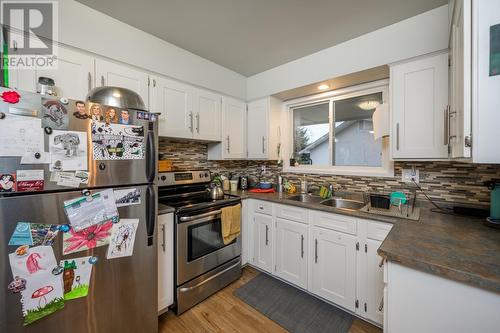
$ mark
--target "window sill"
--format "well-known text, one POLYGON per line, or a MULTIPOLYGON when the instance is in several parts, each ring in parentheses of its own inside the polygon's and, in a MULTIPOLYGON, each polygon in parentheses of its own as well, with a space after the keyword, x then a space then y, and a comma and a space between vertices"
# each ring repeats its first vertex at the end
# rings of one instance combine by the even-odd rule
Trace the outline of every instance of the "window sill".
POLYGON ((296 167, 284 166, 282 171, 288 173, 313 174, 329 175, 336 176, 334 175, 347 176, 370 177, 385 177, 389 178, 394 177, 394 166, 392 162, 390 162, 388 167, 358 167, 354 166, 350 167, 329 167, 307 166, 298 166, 296 167))

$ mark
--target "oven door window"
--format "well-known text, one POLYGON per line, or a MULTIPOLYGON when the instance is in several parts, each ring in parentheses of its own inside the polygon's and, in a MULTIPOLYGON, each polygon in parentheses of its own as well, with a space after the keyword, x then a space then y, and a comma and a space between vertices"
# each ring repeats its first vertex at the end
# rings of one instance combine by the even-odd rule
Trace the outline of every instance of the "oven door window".
POLYGON ((225 245, 222 238, 221 225, 220 217, 212 220, 193 225, 188 227, 188 261, 192 261, 216 251, 226 246, 233 244, 235 240, 229 244, 225 245))

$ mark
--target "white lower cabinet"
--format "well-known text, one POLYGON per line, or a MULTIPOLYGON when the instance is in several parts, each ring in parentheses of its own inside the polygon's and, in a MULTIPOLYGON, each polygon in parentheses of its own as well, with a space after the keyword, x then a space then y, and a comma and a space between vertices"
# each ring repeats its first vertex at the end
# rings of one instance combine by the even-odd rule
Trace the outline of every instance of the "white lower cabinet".
POLYGON ((312 249, 311 254, 311 277, 312 275, 311 291, 316 294, 351 311, 355 311, 356 291, 356 237, 354 236, 318 227, 312 227, 311 230, 312 249))
POLYGON ((366 305, 366 317, 375 322, 381 324, 383 323, 383 296, 384 288, 382 258, 377 254, 377 250, 383 242, 367 239, 366 266, 366 295, 365 299, 366 305))
POLYGON ((270 273, 272 272, 273 268, 273 233, 272 229, 273 223, 273 217, 265 214, 256 213, 253 215, 254 231, 254 264, 259 268, 270 273))
POLYGON ((307 288, 308 250, 308 226, 304 224, 279 218, 276 218, 276 275, 291 283, 303 288, 307 288))
POLYGON ((158 296, 158 312, 161 313, 166 311, 169 306, 173 304, 174 298, 174 246, 173 242, 174 238, 173 223, 173 213, 163 214, 158 216, 158 296))
POLYGON ((292 205, 276 204, 267 201, 248 199, 244 214, 248 214, 244 219, 244 235, 243 252, 247 258, 252 254, 254 258, 248 258, 249 263, 294 285, 307 290, 311 293, 354 313, 381 326, 386 318, 384 314, 384 278, 382 258, 377 254, 377 250, 392 228, 392 224, 314 210, 310 210, 292 205))

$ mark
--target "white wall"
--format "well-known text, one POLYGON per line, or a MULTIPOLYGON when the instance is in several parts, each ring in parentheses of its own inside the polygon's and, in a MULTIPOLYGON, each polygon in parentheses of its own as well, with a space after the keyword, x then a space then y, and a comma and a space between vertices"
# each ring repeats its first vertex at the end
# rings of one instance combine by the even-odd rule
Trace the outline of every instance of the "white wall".
POLYGON ((196 85, 204 87, 232 96, 242 99, 246 99, 246 77, 153 36, 72 0, 59 1, 59 42, 130 64, 161 74, 196 85))
POLYGON ((247 84, 247 97, 249 101, 290 89, 314 83, 320 81, 398 61, 448 48, 448 6, 446 5, 435 9, 340 44, 249 77, 247 84))

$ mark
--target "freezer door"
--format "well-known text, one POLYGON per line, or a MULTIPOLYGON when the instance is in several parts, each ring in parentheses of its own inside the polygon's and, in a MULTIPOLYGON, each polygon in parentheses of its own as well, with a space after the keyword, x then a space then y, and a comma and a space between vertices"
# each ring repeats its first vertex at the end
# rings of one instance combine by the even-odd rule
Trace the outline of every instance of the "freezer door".
POLYGON ((7 245, 14 229, 17 221, 24 221, 42 223, 66 224, 67 220, 63 210, 63 201, 80 196, 79 191, 50 194, 36 194, 16 197, 0 198, 0 278, 0 332, 19 333, 40 333, 55 332, 86 333, 137 332, 158 333, 157 308, 157 241, 148 246, 148 229, 153 231, 153 240, 156 235, 154 224, 156 219, 155 189, 145 186, 141 188, 141 204, 118 208, 120 218, 139 218, 139 224, 134 246, 133 256, 107 260, 106 256, 107 246, 62 256, 62 235, 58 235, 53 247, 57 260, 89 256, 98 256, 98 261, 93 268, 88 297, 66 301, 64 308, 23 328, 20 294, 13 294, 7 291, 7 286, 13 279, 9 265, 8 254, 13 252, 16 247, 7 245), (146 206, 147 195, 153 203, 146 206), (150 216, 148 210, 155 215, 150 216))
MULTIPOLYGON (((90 171, 88 184, 80 184, 79 188, 107 187, 131 184, 143 184, 155 182, 157 175, 157 167, 158 127, 157 122, 143 119, 146 113, 148 117, 152 114, 129 109, 125 110, 113 107, 116 117, 110 118, 108 110, 112 107, 85 102, 85 110, 89 117, 79 116, 77 106, 78 101, 70 100, 61 103, 59 98, 24 92, 20 92, 21 96, 21 102, 15 104, 11 104, 0 101, 0 110, 5 116, 0 122, 7 126, 16 116, 42 118, 42 126, 46 130, 44 135, 45 152, 49 152, 50 146, 56 146, 59 151, 64 151, 64 143, 54 144, 56 137, 54 131, 70 131, 85 132, 87 136, 87 142, 78 143, 86 146, 88 168, 82 169, 90 171), (106 120, 112 125, 107 128, 116 128, 122 126, 122 111, 126 111, 128 115, 128 125, 142 126, 144 138, 142 145, 143 149, 142 158, 134 159, 113 159, 115 156, 106 156, 106 160, 94 160, 92 137, 92 118, 89 118, 94 104, 101 110, 102 117, 94 117, 94 119, 99 118, 100 132, 105 128, 106 120), (51 107, 51 102, 56 102, 63 106, 66 111, 65 117, 53 122, 50 117, 44 116, 47 112, 47 107, 51 107), (58 121, 64 129, 58 129, 56 125, 58 121), (46 105, 45 112, 41 105, 46 105), (48 134, 51 130, 53 134, 48 134)), ((21 164, 21 157, 0 157, 0 162, 2 166, 1 174, 9 173, 15 174, 17 170, 44 170, 44 191, 59 190, 67 190, 71 188, 64 186, 58 186, 56 182, 50 180, 51 172, 49 164, 21 164)), ((76 149, 76 154, 83 151, 82 147, 76 149)), ((57 155, 52 154, 51 159, 58 159, 57 155)), ((9 89, 0 87, 1 92, 9 89)), ((66 154, 73 154, 70 148, 66 154)), ((57 108, 53 106, 53 112, 57 112, 57 108)), ((132 131, 131 126, 126 131, 132 131)), ((56 132, 60 134, 64 132, 56 132)))

